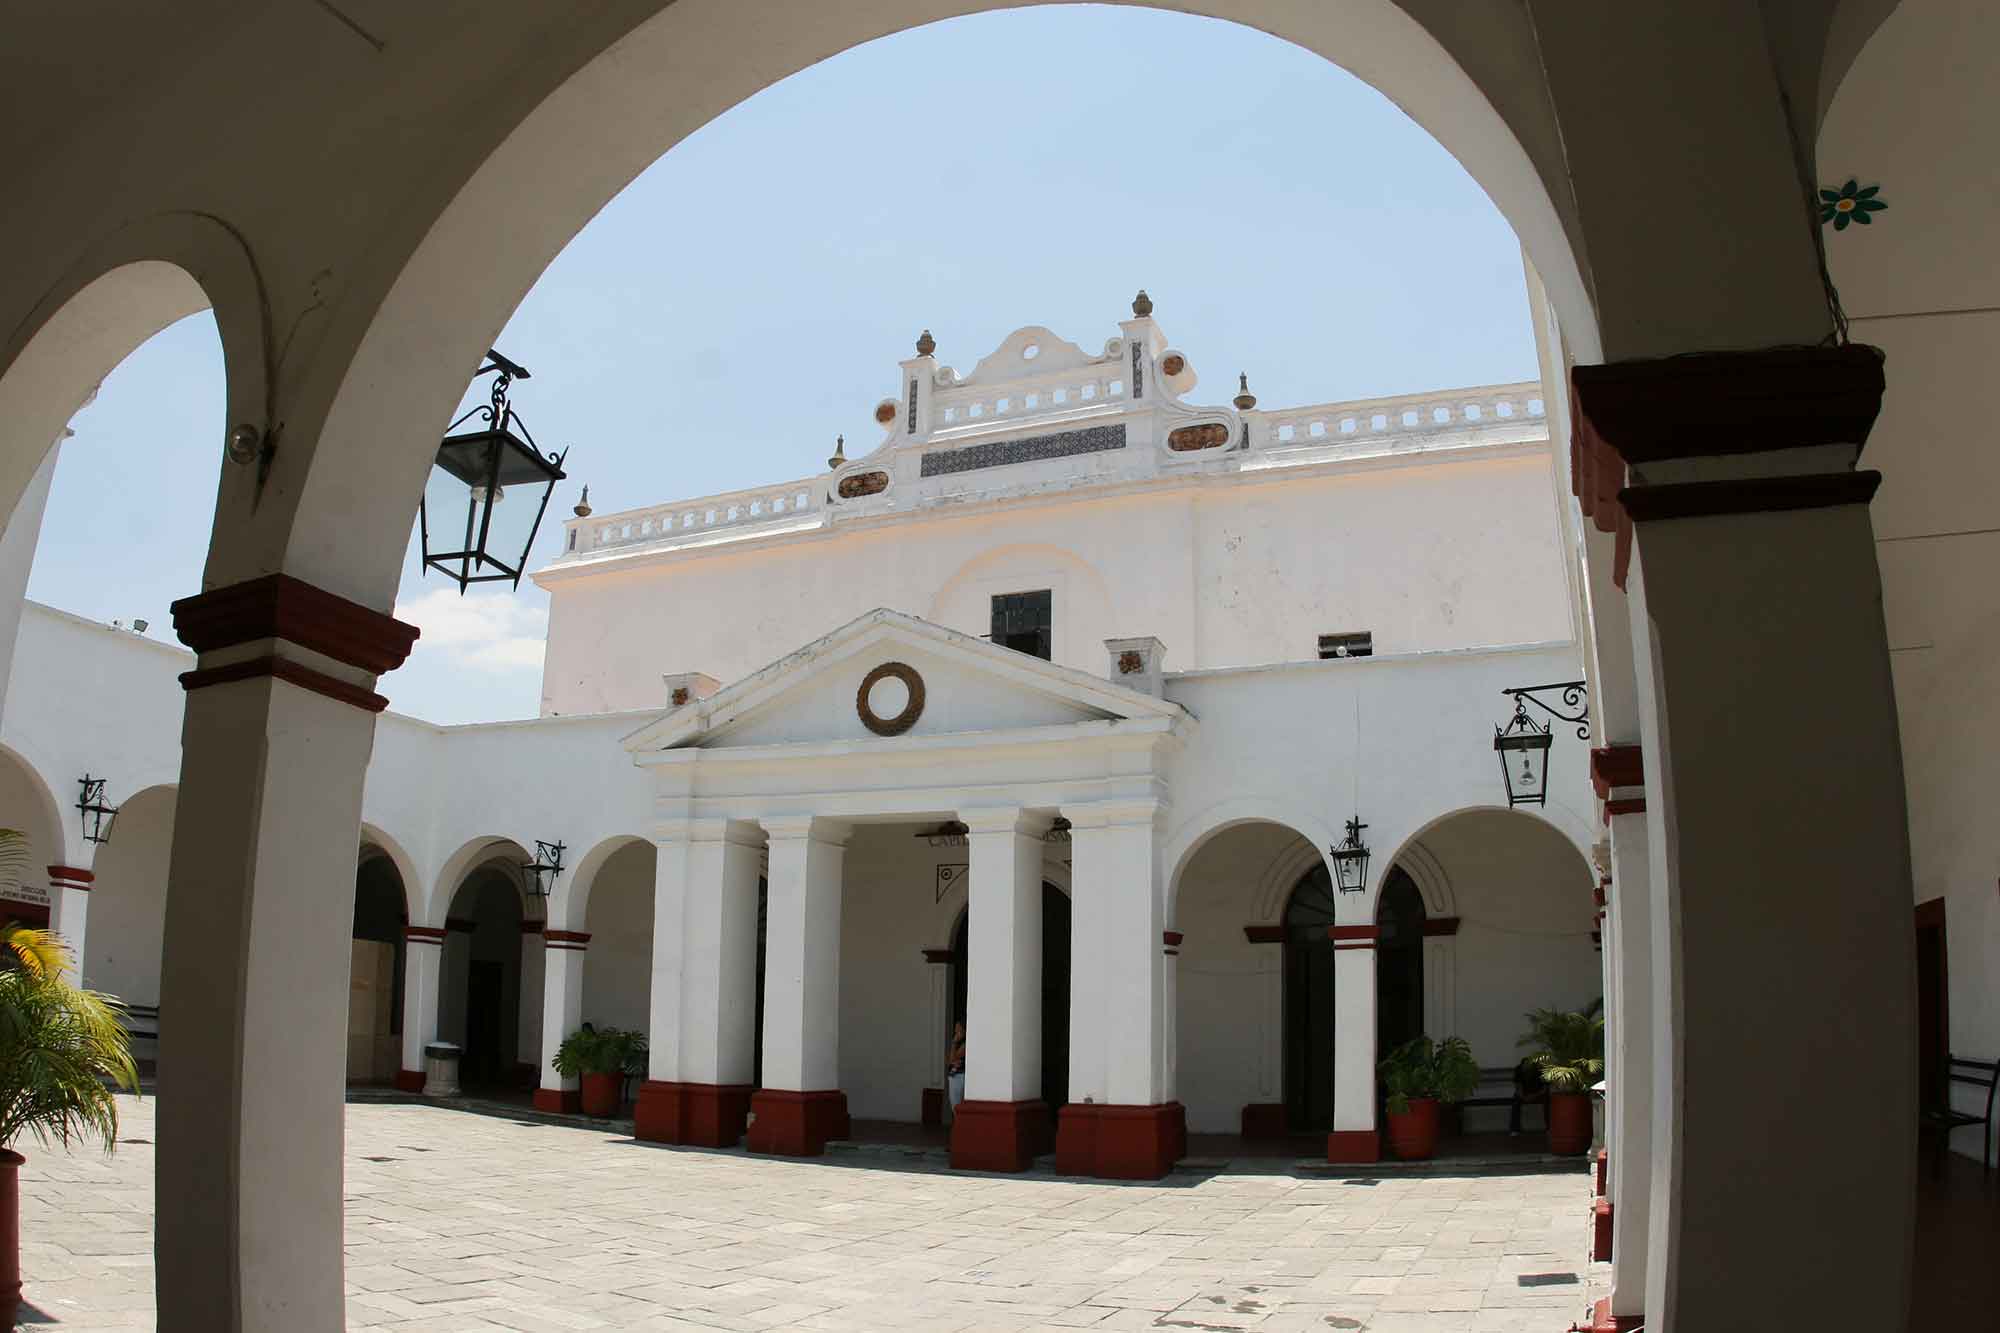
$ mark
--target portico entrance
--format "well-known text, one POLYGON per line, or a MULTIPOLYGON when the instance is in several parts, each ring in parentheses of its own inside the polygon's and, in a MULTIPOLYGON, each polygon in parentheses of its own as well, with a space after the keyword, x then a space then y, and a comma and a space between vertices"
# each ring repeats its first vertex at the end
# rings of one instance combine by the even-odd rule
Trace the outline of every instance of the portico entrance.
MULTIPOLYGON (((1068 1102, 1069 1032, 1071 965, 1071 910, 1069 897, 1053 883, 1042 882, 1041 1051, 1041 1096, 1046 1107, 1059 1108, 1068 1102)), ((952 1022, 967 1022, 969 914, 962 914, 952 936, 952 1022)), ((968 1046, 978 1038, 968 1024, 968 1046)))

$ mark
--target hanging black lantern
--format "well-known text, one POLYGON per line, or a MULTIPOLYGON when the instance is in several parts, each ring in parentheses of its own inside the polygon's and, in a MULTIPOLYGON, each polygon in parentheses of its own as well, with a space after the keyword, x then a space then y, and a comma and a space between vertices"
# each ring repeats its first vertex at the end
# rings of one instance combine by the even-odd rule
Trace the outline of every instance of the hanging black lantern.
POLYGON ((486 364, 474 376, 495 375, 488 403, 472 409, 453 422, 439 448, 420 511, 424 568, 435 568, 458 583, 462 594, 471 583, 505 581, 517 587, 555 482, 564 479, 562 464, 567 452, 543 454, 506 398, 513 380, 530 378, 527 370, 489 348, 486 364), (475 429, 459 431, 470 421, 475 429))
POLYGON ((80 780, 81 793, 77 805, 80 815, 82 834, 86 841, 95 844, 105 844, 109 838, 109 821, 117 814, 117 809, 105 801, 106 778, 92 778, 87 772, 80 780))
POLYGON ((521 864, 523 887, 527 895, 534 898, 547 899, 551 894, 557 877, 563 869, 563 854, 566 849, 565 844, 559 841, 553 844, 537 839, 535 859, 521 864))
POLYGON ((1543 805, 1546 799, 1546 770, 1552 739, 1552 724, 1538 725, 1527 715, 1523 701, 1517 695, 1515 714, 1505 727, 1496 727, 1492 746, 1499 758, 1510 808, 1526 804, 1543 805))
POLYGON ((1330 849, 1336 884, 1340 892, 1362 892, 1367 888, 1370 851, 1361 838, 1361 833, 1368 826, 1360 821, 1357 815, 1346 822, 1346 836, 1343 842, 1330 849))

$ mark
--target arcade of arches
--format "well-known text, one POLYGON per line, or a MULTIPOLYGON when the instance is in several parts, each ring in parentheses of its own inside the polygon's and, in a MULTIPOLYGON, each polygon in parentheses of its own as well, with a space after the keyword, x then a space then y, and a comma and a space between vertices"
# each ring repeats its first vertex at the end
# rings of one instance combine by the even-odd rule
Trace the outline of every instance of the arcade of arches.
MULTIPOLYGON (((1801 1327, 1893 1329, 1910 1290, 1916 1116, 1911 845, 1880 568, 1921 586, 1913 556, 1878 556, 1870 504, 1882 475, 1856 467, 1891 385, 1878 453, 1912 482, 1890 506, 1910 549, 1945 550, 1983 525, 1924 521, 1992 500, 1990 461, 1929 467, 1990 416, 1971 330, 1991 315, 1990 214, 1962 202, 1991 157, 1966 153, 1986 115, 1935 118, 1903 140, 1821 140, 1838 118, 1909 128, 1916 83, 1978 95, 1947 30, 1926 48, 1912 26, 1957 6, 1854 0, 1775 6, 1701 0, 1485 6, 1406 0, 1321 5, 1205 0, 1188 8, 1249 23, 1349 65, 1435 133, 1508 215, 1539 278, 1545 389, 1584 520, 1578 578, 1611 877, 1605 970, 1613 1016, 1614 1316, 1669 1333, 1746 1327, 1776 1309, 1801 1327), (1841 344, 1812 197, 1820 153, 1829 172, 1903 170, 1908 241, 1877 224, 1879 272, 1855 331, 1896 351, 1841 344), (1847 79, 1882 48, 1938 54, 1847 79), (1934 343, 1907 332, 1962 313, 1934 343)), ((229 422, 276 446, 255 467, 222 463, 205 589, 176 610, 181 637, 202 656, 188 687, 166 875, 157 1226, 161 1329, 334 1329, 341 1323, 341 1104, 320 1073, 341 1059, 359 824, 382 676, 401 663, 415 633, 387 615, 422 474, 477 353, 567 238, 661 151, 769 82, 859 41, 985 5, 927 0, 826 7, 803 0, 629 0, 580 10, 492 0, 473 24, 449 8, 370 6, 376 33, 332 21, 332 6, 178 5, 104 25, 91 7, 43 6, 20 18, 0 67, 15 113, 0 130, 15 177, 0 236, 0 513, 14 504, 88 389, 152 330, 212 302, 228 364, 229 422)), ((1230 1065, 1184 1030, 1154 1054, 1239 1105, 1283 1103, 1286 908, 1309 865, 1269 882, 1188 866, 1180 984, 1260 1005, 1269 1066, 1230 1065), (1196 910, 1229 924, 1230 942, 1190 928, 1196 910)), ((1351 934, 1329 962, 1337 1024, 1332 1102, 1336 1133, 1374 1124, 1341 1034, 1376 1031, 1373 935, 1351 934)), ((1451 903, 1399 852, 1429 920, 1458 916, 1458 936, 1426 936, 1424 1025, 1432 1027, 1431 941, 1459 951, 1456 1026, 1471 1016, 1475 923, 1499 936, 1507 914, 1425 834, 1453 889, 1451 903)), ((798 916, 839 857, 811 828, 787 827, 773 850, 769 948, 800 958, 798 916)), ((1940 632, 1932 692, 1977 703, 1934 729, 1984 727, 1992 645, 1940 632)), ((1970 829, 1991 791, 1952 775, 1930 816, 1970 829)), ((497 890, 469 901, 492 962, 509 994, 497 923, 518 911, 497 890)), ((1928 872, 1977 885, 1985 923, 1992 875, 1947 853, 1928 872)), ((829 1016, 766 1004, 765 1027, 800 1034, 829 1016)), ((1413 910, 1398 888, 1390 925, 1402 968, 1413 910)), ((754 862, 728 881, 754 923, 754 862)))

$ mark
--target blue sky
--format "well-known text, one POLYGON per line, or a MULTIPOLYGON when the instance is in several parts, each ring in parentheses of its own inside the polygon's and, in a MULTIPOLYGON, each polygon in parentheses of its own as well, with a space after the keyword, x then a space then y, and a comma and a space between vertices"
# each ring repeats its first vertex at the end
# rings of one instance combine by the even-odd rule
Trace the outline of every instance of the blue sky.
MULTIPOLYGON (((551 514, 566 517, 582 482, 599 514, 820 471, 837 433, 863 452, 880 436, 870 416, 922 328, 933 330, 942 362, 966 370, 1017 326, 1040 323, 1087 347, 1102 344, 1142 285, 1156 301, 1155 317, 1203 377, 1193 401, 1225 401, 1240 370, 1267 407, 1533 377, 1536 369, 1517 240, 1490 201, 1447 153, 1385 98, 1317 56, 1240 26, 1147 10, 1054 6, 958 19, 855 48, 763 92, 668 151, 575 238, 522 303, 497 346, 534 372, 513 399, 541 443, 573 450, 551 514)), ((29 596, 98 620, 149 618, 153 636, 172 639, 167 604, 198 588, 219 467, 223 381, 214 325, 204 313, 163 332, 122 364, 78 418, 59 463, 29 596)), ((425 629, 416 653, 382 685, 396 710, 447 723, 532 715, 537 711, 546 598, 534 588, 461 597, 420 576, 413 548, 397 612, 425 629)), ((555 554, 560 526, 549 523, 531 568, 555 554)))

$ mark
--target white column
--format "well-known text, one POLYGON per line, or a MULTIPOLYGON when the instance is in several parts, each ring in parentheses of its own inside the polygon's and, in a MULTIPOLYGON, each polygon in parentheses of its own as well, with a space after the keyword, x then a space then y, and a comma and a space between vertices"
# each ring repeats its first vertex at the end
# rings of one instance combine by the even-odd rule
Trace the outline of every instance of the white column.
POLYGON ((840 950, 842 871, 848 828, 843 824, 801 816, 762 820, 769 839, 769 853, 763 1058, 764 1087, 806 1093, 839 1089, 840 950))
POLYGON ((1376 926, 1334 926, 1334 1126, 1328 1142, 1329 1161, 1371 1162, 1379 1157, 1376 1099, 1377 1027, 1376 926))
POLYGON ((1610 1129, 1607 1193, 1613 1204, 1613 1278, 1611 1314, 1631 1316, 1643 1315, 1647 1283, 1653 1161, 1652 1135, 1655 1007, 1652 966, 1650 864, 1644 809, 1611 815, 1613 874, 1608 896, 1605 936, 1606 957, 1616 959, 1611 1006, 1616 1015, 1616 1102, 1610 1129))
POLYGON ((94 878, 93 872, 83 868, 51 864, 47 869, 49 878, 50 928, 62 937, 70 952, 72 960, 70 971, 72 981, 80 982, 83 960, 86 955, 89 895, 94 878))
MULTIPOLYGON (((545 942, 543 935, 546 921, 524 921, 522 925, 517 1024, 517 1062, 538 1070, 542 1054, 542 1025, 545 942)), ((536 1086, 541 1085, 537 1074, 536 1086)))
POLYGON ((1041 1097, 1042 835, 1048 824, 1017 809, 960 811, 960 817, 969 829, 969 950, 966 1100, 986 1102, 1021 1102, 1041 1097))
POLYGON ((1087 1100, 1109 1105, 1152 1106, 1165 1101, 1163 919, 1155 825, 1158 802, 1147 800, 1064 808, 1072 823, 1072 978, 1070 1098, 1073 1105, 1087 1100))
POLYGON ((405 926, 405 944, 402 1052, 398 1086, 406 1091, 421 1091, 426 1072, 425 1047, 439 1037, 439 990, 442 967, 445 931, 441 927, 405 926))
POLYGON ((541 1109, 571 1111, 578 1109, 580 1079, 559 1075, 552 1063, 561 1042, 583 1022, 582 1005, 583 970, 590 934, 583 932, 548 929, 544 931, 540 1076, 535 1102, 541 1109))
POLYGON ((194 688, 187 695, 164 936, 156 1167, 158 1327, 171 1333, 239 1333, 246 1330, 334 1333, 344 1326, 343 1169, 346 995, 363 781, 376 722, 370 711, 267 676, 194 688))

